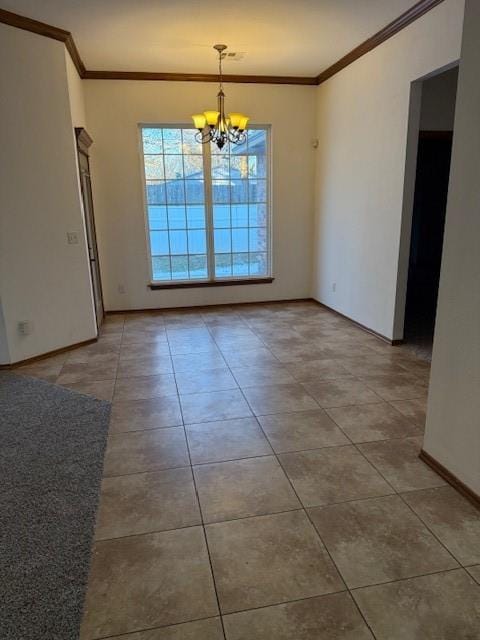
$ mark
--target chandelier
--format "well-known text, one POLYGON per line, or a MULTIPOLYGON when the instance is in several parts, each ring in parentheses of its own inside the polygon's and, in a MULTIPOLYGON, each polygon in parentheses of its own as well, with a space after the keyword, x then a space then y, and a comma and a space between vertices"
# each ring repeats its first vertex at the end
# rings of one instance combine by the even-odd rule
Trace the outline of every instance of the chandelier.
POLYGON ((222 63, 227 45, 221 44, 216 44, 213 48, 218 52, 219 60, 219 91, 217 95, 217 111, 206 111, 201 114, 196 114, 192 116, 193 122, 198 131, 195 139, 203 144, 214 142, 221 151, 227 142, 235 144, 240 144, 244 142, 247 136, 246 132, 247 124, 250 118, 241 113, 230 113, 226 117, 224 108, 225 96, 223 90, 222 63))

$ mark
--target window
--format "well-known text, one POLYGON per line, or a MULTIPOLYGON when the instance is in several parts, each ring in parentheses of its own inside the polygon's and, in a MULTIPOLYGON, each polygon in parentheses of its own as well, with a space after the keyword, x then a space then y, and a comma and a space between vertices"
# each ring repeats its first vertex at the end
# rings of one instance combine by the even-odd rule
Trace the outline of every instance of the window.
POLYGON ((216 281, 268 277, 270 273, 269 202, 269 178, 268 163, 269 131, 267 127, 250 128, 245 144, 228 146, 220 151, 215 145, 203 145, 195 141, 196 129, 176 126, 141 126, 144 171, 147 232, 150 250, 152 283, 173 283, 197 281, 216 281))

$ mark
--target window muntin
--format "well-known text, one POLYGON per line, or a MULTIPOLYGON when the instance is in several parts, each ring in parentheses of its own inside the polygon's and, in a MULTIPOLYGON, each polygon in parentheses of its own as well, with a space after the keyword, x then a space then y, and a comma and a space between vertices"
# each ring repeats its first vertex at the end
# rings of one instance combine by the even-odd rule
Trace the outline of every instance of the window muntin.
POLYGON ((270 275, 269 245, 268 130, 265 126, 250 129, 246 142, 241 145, 229 145, 220 151, 213 145, 202 145, 194 140, 196 129, 176 126, 141 126, 141 132, 144 170, 147 232, 150 250, 152 282, 156 283, 210 280, 256 278, 270 275))

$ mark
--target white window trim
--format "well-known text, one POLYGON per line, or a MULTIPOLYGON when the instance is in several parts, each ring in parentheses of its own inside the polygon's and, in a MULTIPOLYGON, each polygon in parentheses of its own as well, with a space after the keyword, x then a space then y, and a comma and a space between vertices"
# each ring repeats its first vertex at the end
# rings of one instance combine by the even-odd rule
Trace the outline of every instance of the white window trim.
MULTIPOLYGON (((254 129, 266 130, 266 177, 267 203, 267 273, 260 276, 256 275, 215 277, 214 250, 213 204, 211 190, 211 181, 205 180, 205 210, 207 253, 207 270, 209 275, 206 279, 162 280, 154 280, 153 275, 152 254, 148 213, 147 188, 144 159, 142 129, 147 128, 184 128, 193 129, 192 124, 178 123, 143 123, 138 123, 138 147, 142 185, 143 208, 149 280, 149 285, 165 289, 178 287, 218 285, 225 284, 248 284, 248 281, 257 282, 264 280, 269 283, 274 280, 273 271, 272 187, 272 126, 267 124, 249 125, 249 130, 254 129)), ((211 154, 210 145, 202 145, 202 152, 204 164, 204 173, 211 176, 211 154)))

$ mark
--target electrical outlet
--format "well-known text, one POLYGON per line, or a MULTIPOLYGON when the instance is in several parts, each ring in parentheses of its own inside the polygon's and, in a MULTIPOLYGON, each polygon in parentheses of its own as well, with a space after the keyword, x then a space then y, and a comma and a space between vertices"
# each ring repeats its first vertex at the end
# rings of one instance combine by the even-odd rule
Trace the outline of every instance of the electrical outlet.
POLYGON ((78 244, 79 241, 77 232, 67 232, 67 240, 68 244, 72 245, 74 244, 78 244))
POLYGON ((332 291, 335 292, 336 292, 336 282, 333 282, 332 285, 332 291))
POLYGON ((18 330, 21 335, 29 335, 31 334, 33 330, 33 326, 31 322, 27 321, 19 321, 18 324, 18 330))
POLYGON ((118 293, 121 294, 125 294, 125 286, 123 284, 119 284, 118 287, 118 293))

